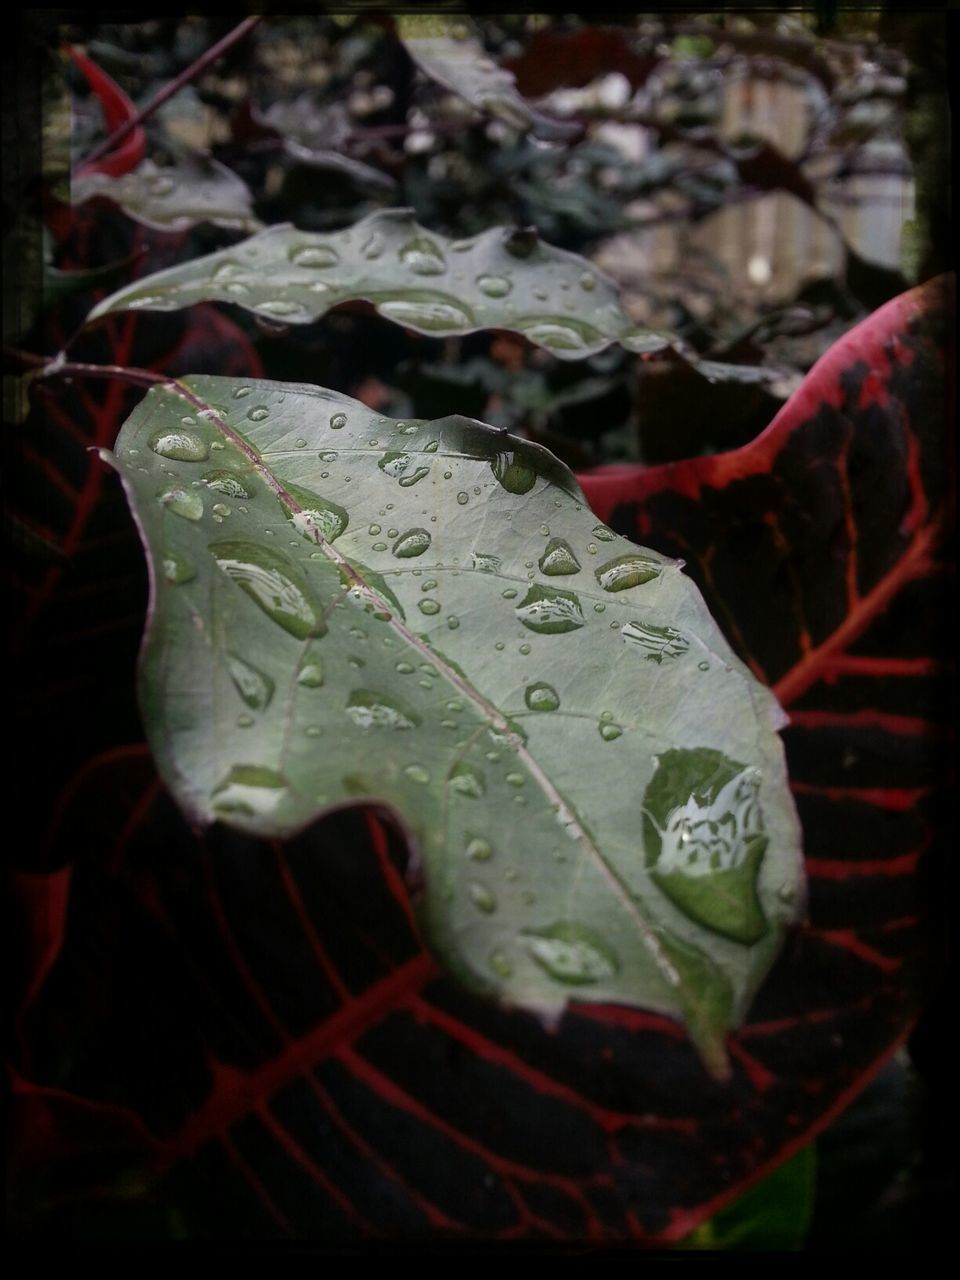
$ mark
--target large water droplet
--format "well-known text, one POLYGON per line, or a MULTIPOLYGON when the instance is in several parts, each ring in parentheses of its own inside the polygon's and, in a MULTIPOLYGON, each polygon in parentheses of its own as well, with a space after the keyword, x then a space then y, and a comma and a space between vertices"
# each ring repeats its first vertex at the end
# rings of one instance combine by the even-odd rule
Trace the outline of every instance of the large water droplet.
POLYGON ((302 510, 293 512, 285 502, 281 504, 285 516, 306 539, 315 544, 319 541, 318 535, 328 542, 334 542, 348 527, 349 517, 344 508, 306 489, 287 483, 285 487, 286 491, 302 510))
POLYGON ((664 657, 675 658, 689 649, 689 641, 681 632, 670 626, 657 626, 639 621, 632 621, 621 627, 621 634, 625 642, 636 645, 643 650, 646 658, 654 661, 660 666, 664 657))
POLYGON ((202 482, 209 488, 221 494, 239 499, 251 499, 254 495, 252 483, 249 478, 229 469, 218 469, 203 473, 202 482))
POLYGON ((297 683, 303 687, 313 689, 322 687, 324 680, 323 666, 320 657, 312 657, 301 666, 297 676, 297 683))
POLYGON ((603 341, 602 334, 586 325, 575 325, 569 317, 562 320, 537 320, 518 323, 517 328, 532 342, 552 350, 579 351, 589 346, 603 341))
POLYGON ((166 486, 158 495, 158 499, 164 507, 172 513, 184 519, 191 521, 197 521, 203 516, 204 506, 202 498, 196 491, 177 484, 166 486))
POLYGON ((483 771, 468 762, 461 761, 453 767, 448 776, 448 784, 451 790, 462 796, 473 798, 481 798, 486 792, 486 781, 483 771))
POLYGON ((163 556, 162 563, 164 579, 169 585, 181 585, 196 578, 196 570, 176 552, 171 550, 166 552, 163 556))
POLYGON ((475 861, 488 861, 492 856, 493 851, 491 845, 486 839, 479 837, 469 837, 465 850, 468 858, 475 861))
POLYGON ((497 900, 493 891, 487 886, 478 881, 470 881, 467 886, 470 899, 473 905, 480 911, 486 914, 491 914, 496 910, 497 900))
POLYGON ((535 711, 547 712, 558 709, 560 705, 560 699, 554 688, 545 682, 538 682, 527 687, 524 696, 527 707, 535 711))
POLYGON ((503 276, 491 274, 477 276, 476 284, 485 295, 494 298, 502 298, 511 292, 512 288, 511 280, 503 276))
POLYGON ((616 592, 643 584, 659 576, 662 566, 654 559, 640 555, 626 554, 606 563, 595 570, 595 576, 599 585, 608 592, 616 592))
POLYGON ((549 576, 569 575, 579 572, 581 566, 572 549, 567 542, 559 538, 553 538, 548 544, 538 563, 541 571, 549 576))
POLYGON ((400 324, 433 332, 449 332, 472 327, 475 319, 464 308, 447 301, 398 298, 384 301, 378 305, 379 311, 388 318, 400 324))
POLYGON ((163 457, 179 461, 203 461, 209 457, 209 444, 195 433, 181 428, 158 431, 150 438, 150 446, 154 452, 163 457))
POLYGON ((604 723, 599 725, 599 730, 601 738, 605 741, 613 741, 622 736, 623 730, 619 725, 612 723, 604 723))
POLYGON ((272 299, 256 303, 256 311, 291 319, 295 317, 306 317, 308 313, 304 307, 299 303, 284 299, 272 299))
POLYGON ((436 600, 429 598, 418 600, 418 606, 420 610, 424 615, 431 616, 436 615, 440 610, 440 605, 436 600))
POLYGON ((407 531, 401 535, 394 544, 392 550, 393 554, 399 558, 413 558, 422 555, 431 546, 431 536, 429 532, 421 528, 414 528, 407 531))
POLYGON ((347 422, 347 415, 343 413, 336 413, 330 417, 330 425, 331 429, 338 430, 346 426, 347 422))
POLYGON ((404 775, 412 781, 422 785, 428 784, 430 780, 430 773, 426 768, 419 764, 408 764, 404 769, 404 775))
POLYGON ((574 922, 559 921, 541 930, 524 932, 523 937, 527 949, 537 963, 555 980, 569 985, 587 985, 615 976, 619 970, 619 959, 613 948, 591 930, 574 922))
POLYGON ((246 415, 249 420, 256 422, 260 422, 266 420, 269 416, 269 409, 264 405, 252 407, 246 415))
POLYGON ((265 709, 271 701, 275 687, 273 679, 236 654, 228 652, 224 657, 227 668, 235 686, 242 699, 249 707, 259 710, 265 709))
POLYGON ((602 524, 598 524, 592 529, 593 536, 600 541, 607 542, 615 540, 616 534, 611 530, 602 524))
POLYGON ((524 495, 532 489, 536 481, 536 472, 531 464, 519 453, 502 452, 491 463, 491 468, 500 485, 508 492, 518 495, 524 495))
POLYGON ((274 769, 260 765, 243 764, 234 766, 212 792, 213 806, 218 812, 259 817, 268 816, 277 808, 287 791, 287 783, 284 777, 274 769))
POLYGON ((366 729, 372 727, 407 730, 417 727, 422 722, 418 713, 390 695, 368 690, 358 689, 351 692, 345 709, 348 716, 356 726, 366 729))
POLYGON ((230 540, 210 544, 210 550, 221 570, 237 584, 259 607, 265 614, 290 634, 301 640, 323 633, 322 610, 313 600, 301 571, 285 554, 248 541, 230 540))
POLYGON ((559 634, 580 628, 585 624, 579 599, 574 593, 535 584, 528 591, 521 603, 515 607, 515 614, 522 625, 535 632, 546 634, 559 634))
POLYGON ((324 244, 315 245, 305 244, 291 248, 289 255, 290 259, 295 265, 303 267, 324 269, 336 265, 340 260, 339 254, 332 246, 324 244))
POLYGON ((759 800, 761 770, 732 760, 712 748, 671 749, 657 757, 657 768, 647 788, 642 809, 645 856, 653 880, 689 917, 723 935, 749 946, 760 939, 768 929, 755 887, 768 842, 759 800))
POLYGON ((478 552, 472 552, 472 568, 484 573, 495 574, 500 570, 502 562, 500 557, 491 554, 478 552))
POLYGON ((414 273, 421 276, 433 276, 445 273, 446 265, 441 249, 435 242, 427 237, 418 237, 409 241, 399 249, 399 257, 402 264, 414 273))

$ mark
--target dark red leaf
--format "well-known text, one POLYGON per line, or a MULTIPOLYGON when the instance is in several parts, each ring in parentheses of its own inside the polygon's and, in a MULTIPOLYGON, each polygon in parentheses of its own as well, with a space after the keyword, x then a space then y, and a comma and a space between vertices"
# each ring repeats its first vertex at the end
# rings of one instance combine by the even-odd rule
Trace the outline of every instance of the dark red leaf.
POLYGON ((640 87, 661 60, 662 54, 636 48, 637 36, 626 28, 590 26, 571 31, 540 30, 534 34, 523 54, 516 58, 505 60, 504 67, 516 76, 518 89, 525 97, 540 98, 555 89, 585 86, 597 77, 617 72, 627 77, 633 89, 640 87))
MULTIPOLYGON (((65 48, 101 103, 107 135, 137 116, 137 109, 129 97, 111 77, 82 53, 69 45, 65 48)), ((143 128, 138 125, 119 146, 97 161, 81 163, 76 170, 77 176, 94 173, 103 173, 113 177, 120 177, 134 169, 143 159, 146 153, 146 138, 143 128)))

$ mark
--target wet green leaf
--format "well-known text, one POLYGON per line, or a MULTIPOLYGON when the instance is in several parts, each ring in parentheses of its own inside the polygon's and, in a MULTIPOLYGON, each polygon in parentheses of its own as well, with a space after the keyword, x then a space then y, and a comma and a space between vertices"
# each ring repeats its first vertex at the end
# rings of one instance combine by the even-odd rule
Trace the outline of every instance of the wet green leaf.
POLYGON ((210 158, 183 154, 174 165, 161 168, 146 159, 133 171, 117 179, 98 172, 73 179, 71 195, 74 204, 81 204, 97 195, 113 201, 138 222, 163 230, 179 230, 204 222, 242 230, 250 230, 260 225, 253 213, 251 193, 245 183, 227 167, 210 158))
POLYGON ((585 259, 542 242, 534 229, 494 228, 468 240, 456 241, 421 227, 409 209, 376 211, 346 230, 327 234, 307 233, 287 223, 271 227, 241 243, 148 276, 104 299, 91 314, 91 318, 122 310, 171 310, 203 301, 233 302, 259 315, 288 324, 312 322, 340 303, 361 299, 371 302, 382 316, 418 332, 444 337, 492 327, 517 332, 561 359, 582 359, 618 342, 638 353, 665 351, 675 340, 671 334, 636 330, 621 307, 616 284, 585 259))
POLYGON ((419 14, 402 14, 395 18, 398 33, 411 56, 425 74, 462 98, 478 110, 494 117, 523 133, 531 131, 544 138, 566 138, 578 132, 578 126, 553 119, 536 110, 518 92, 513 74, 497 65, 483 47, 478 31, 465 15, 419 14))
POLYGON ((774 698, 733 654, 679 564, 628 542, 596 522, 571 473, 546 450, 464 417, 402 422, 381 418, 359 403, 317 387, 200 376, 151 390, 121 431, 115 456, 152 565, 153 595, 141 666, 141 705, 159 767, 174 794, 196 823, 224 822, 258 834, 291 835, 332 805, 365 795, 395 809, 420 857, 426 885, 421 911, 427 937, 442 961, 472 987, 553 1018, 569 999, 640 1005, 684 1020, 711 1072, 726 1073, 725 1030, 739 1022, 803 902, 799 832, 776 730, 784 721, 774 698))

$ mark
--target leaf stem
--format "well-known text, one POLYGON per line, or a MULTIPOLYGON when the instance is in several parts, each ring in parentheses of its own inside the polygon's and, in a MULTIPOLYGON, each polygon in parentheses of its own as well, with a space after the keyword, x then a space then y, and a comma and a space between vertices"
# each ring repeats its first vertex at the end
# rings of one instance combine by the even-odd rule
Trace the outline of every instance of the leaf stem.
POLYGON ((254 15, 246 18, 172 80, 151 99, 146 105, 90 152, 82 163, 88 164, 101 158, 114 149, 136 128, 151 116, 183 87, 195 79, 212 63, 247 34, 261 21, 262 15, 254 15))
POLYGON ((58 357, 48 361, 39 377, 46 378, 96 377, 123 381, 136 386, 149 387, 158 383, 169 383, 174 381, 170 376, 145 369, 112 365, 99 365, 82 362, 70 362, 58 357))

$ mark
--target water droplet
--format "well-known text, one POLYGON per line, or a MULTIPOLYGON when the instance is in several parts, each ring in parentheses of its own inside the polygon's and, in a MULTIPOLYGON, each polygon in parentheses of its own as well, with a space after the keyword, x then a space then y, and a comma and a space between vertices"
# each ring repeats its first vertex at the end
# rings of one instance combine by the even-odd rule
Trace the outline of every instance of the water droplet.
POLYGON ((295 448, 301 449, 306 447, 307 442, 304 437, 298 437, 294 442, 295 448))
POLYGON ((459 629, 460 625, 460 619, 452 614, 447 620, 448 629, 453 630, 459 629))
POLYGON ((373 232, 361 247, 361 252, 366 259, 371 260, 375 260, 381 256, 384 250, 386 243, 383 236, 376 232, 373 232))
POLYGON ((297 676, 297 683, 302 687, 313 689, 321 687, 324 682, 324 676, 322 663, 319 657, 314 657, 302 665, 297 676))
POLYGON ((518 594, 517 589, 511 587, 503 590, 501 594, 503 599, 514 599, 518 594))
POLYGON ((230 469, 219 469, 205 472, 201 478, 204 484, 215 492, 231 497, 248 499, 254 496, 251 480, 230 469))
POLYGON ((491 468, 497 480, 506 491, 516 495, 526 494, 534 487, 536 480, 536 472, 531 464, 518 453, 503 452, 498 454, 491 464, 491 468))
POLYGON ((291 248, 289 254, 290 260, 297 266, 322 269, 328 268, 337 264, 340 260, 339 254, 332 246, 324 244, 315 245, 305 244, 291 248))
POLYGON ((603 337, 598 331, 589 326, 574 323, 572 316, 553 320, 536 320, 518 323, 517 328, 532 342, 552 350, 580 351, 591 345, 603 342, 603 337))
POLYGON ((446 265, 441 249, 435 242, 427 237, 418 237, 409 241, 399 249, 399 256, 401 263, 415 274, 422 276, 433 276, 445 273, 446 265))
POLYGON ((177 553, 173 551, 169 551, 164 554, 162 561, 164 580, 171 585, 181 585, 195 578, 196 572, 191 565, 177 553))
POLYGON ((251 394, 252 388, 248 386, 241 386, 234 390, 233 395, 235 399, 241 399, 245 398, 251 394))
POLYGON ((616 534, 605 526, 598 524, 592 531, 594 537, 603 542, 607 542, 615 540, 616 534))
POLYGON ((233 766, 228 773, 212 791, 214 809, 225 814, 239 814, 258 817, 268 816, 277 808, 287 791, 287 783, 283 776, 275 770, 261 765, 242 764, 233 766))
POLYGON ((336 413, 330 417, 330 424, 331 429, 338 430, 346 426, 347 422, 347 416, 343 413, 336 413))
POLYGON ((477 276, 476 284, 483 293, 489 297, 496 298, 503 298, 512 291, 512 284, 510 280, 503 276, 491 274, 477 276))
POLYGON ((566 984, 577 985, 591 984, 615 976, 619 970, 619 960, 614 950, 592 931, 576 923, 560 921, 538 931, 525 931, 523 935, 527 949, 536 962, 554 979, 566 984))
POLYGON ((184 429, 179 428, 159 431, 150 438, 150 446, 154 452, 163 457, 179 461, 203 461, 209 457, 209 444, 195 433, 184 429))
POLYGON ((462 796, 470 798, 482 798, 486 792, 486 782, 484 774, 478 767, 468 762, 461 761, 452 768, 448 777, 448 784, 451 790, 462 796))
POLYGON ((228 505, 221 503, 215 503, 212 508, 214 514, 222 519, 230 515, 231 513, 231 509, 228 505))
POLYGON ((418 600, 418 605, 420 610, 424 615, 431 616, 436 615, 440 610, 441 606, 437 601, 431 598, 418 600))
POLYGON ((761 938, 768 928, 755 887, 768 842, 759 800, 761 770, 729 759, 720 752, 706 748, 670 750, 656 757, 657 767, 644 795, 643 832, 646 862, 655 883, 689 917, 724 936, 749 946, 761 938))
POLYGON ((395 665, 395 669, 401 674, 413 674, 415 670, 414 666, 408 662, 400 660, 395 665))
POLYGON ((617 558, 602 565, 595 572, 596 581, 607 592, 616 592, 646 583, 660 575, 661 565, 651 558, 638 555, 628 554, 617 558))
POLYGON ((421 765, 417 764, 409 764, 404 769, 404 773, 407 778, 419 784, 428 784, 430 780, 430 775, 428 770, 421 765))
POLYGON ((213 542, 209 548, 221 570, 237 584, 258 606, 265 614, 290 634, 301 640, 323 633, 322 610, 312 599, 301 571, 287 555, 252 542, 238 541, 213 542))
POLYGON ((378 304, 378 310, 388 318, 407 327, 435 332, 449 332, 473 327, 475 323, 473 316, 464 307, 448 301, 434 300, 418 300, 406 298, 386 300, 378 304))
POLYGON ((513 967, 506 953, 501 950, 493 950, 490 954, 488 960, 490 968, 496 976, 506 979, 512 975, 513 971, 513 967))
POLYGON ((168 175, 162 174, 154 176, 149 179, 147 184, 152 195, 159 197, 163 197, 168 195, 174 190, 175 184, 173 178, 168 175))
POLYGON ((244 702, 253 709, 262 710, 268 706, 272 698, 274 690, 274 681, 270 676, 262 672, 235 653, 228 652, 224 656, 226 667, 237 690, 244 702))
POLYGON ((265 406, 256 406, 248 411, 247 418, 252 421, 257 422, 263 421, 269 417, 269 409, 265 406))
POLYGON ((464 491, 460 491, 457 495, 457 503, 460 505, 465 505, 469 500, 469 495, 464 491))
POLYGON ((433 453, 437 452, 439 445, 439 440, 433 440, 424 445, 423 451, 429 453, 433 453))
POLYGON ((491 914, 496 910, 497 902, 496 896, 492 890, 478 881, 470 881, 467 886, 470 899, 473 905, 480 911, 486 914, 491 914))
POLYGON ((480 572, 496 574, 500 569, 502 562, 500 557, 486 553, 474 552, 472 555, 472 567, 480 572))
POLYGON ((527 643, 522 643, 519 647, 520 654, 526 656, 531 652, 531 646, 527 643))
POLYGON ((579 283, 581 288, 588 291, 592 291, 596 285, 596 280, 594 276, 587 272, 584 272, 579 278, 579 283))
POLYGON ((560 700, 554 688, 545 682, 537 682, 527 687, 524 696, 527 707, 534 711, 547 712, 555 710, 560 707, 560 700))
POLYGON ((399 536, 392 549, 394 556, 404 559, 418 557, 428 550, 431 544, 431 536, 429 532, 421 528, 413 528, 399 536))
POLYGON ((417 727, 421 722, 421 718, 416 712, 389 695, 368 690, 358 689, 351 692, 345 709, 348 716, 358 727, 366 729, 372 727, 407 730, 417 727))
POLYGON ((203 501, 199 493, 178 484, 168 486, 158 494, 158 499, 164 507, 172 513, 186 520, 197 521, 202 517, 204 509, 203 501))
POLYGON ((257 312, 264 312, 270 315, 284 316, 290 318, 294 316, 306 316, 305 307, 298 303, 283 299, 272 299, 256 303, 257 312))
POLYGON ((515 607, 515 614, 522 625, 535 632, 545 634, 559 634, 580 628, 585 624, 579 599, 574 593, 548 587, 537 584, 531 587, 521 603, 515 607))
POLYGON ((541 571, 548 576, 570 575, 579 572, 581 566, 572 549, 567 542, 559 538, 553 538, 548 544, 538 563, 541 571))
POLYGON ((378 541, 373 544, 372 549, 378 552, 382 552, 387 550, 387 543, 382 541, 378 541))
POLYGON ((598 726, 601 738, 605 741, 613 741, 622 736, 623 731, 621 727, 612 723, 605 723, 598 726))
POLYGON ((438 584, 437 580, 431 578, 426 580, 421 585, 421 591, 426 592, 434 590, 437 588, 438 584))
POLYGON ((254 719, 248 713, 243 713, 238 716, 236 720, 237 726, 243 728, 251 727, 254 723, 254 719))
POLYGON ((644 656, 661 666, 664 657, 674 658, 686 652, 689 647, 689 641, 681 632, 671 626, 658 626, 638 621, 632 621, 621 627, 621 634, 625 642, 636 645, 645 651, 644 656))
POLYGON ((710 664, 708 660, 704 660, 698 663, 698 669, 702 671, 708 671, 710 668, 710 664))

